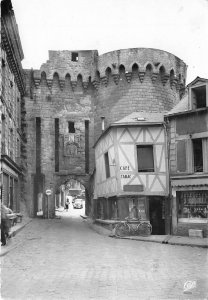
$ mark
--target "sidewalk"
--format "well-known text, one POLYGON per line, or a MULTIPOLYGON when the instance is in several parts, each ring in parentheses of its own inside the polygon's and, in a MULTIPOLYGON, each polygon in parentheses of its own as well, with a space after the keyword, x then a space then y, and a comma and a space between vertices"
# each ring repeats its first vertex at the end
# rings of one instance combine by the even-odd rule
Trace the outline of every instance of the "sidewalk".
POLYGON ((1 246, 0 256, 4 256, 6 254, 14 248, 17 246, 15 245, 17 244, 13 243, 12 238, 28 224, 32 221, 32 219, 27 217, 23 217, 22 222, 15 225, 11 227, 10 234, 9 233, 10 238, 7 240, 7 244, 5 246, 1 246))
POLYGON ((140 241, 153 242, 165 244, 174 245, 188 246, 197 247, 208 248, 208 238, 189 237, 185 236, 181 236, 161 235, 152 235, 147 237, 139 236, 118 237, 115 236, 112 231, 111 231, 100 225, 95 224, 92 219, 88 218, 85 216, 81 216, 91 229, 102 235, 108 236, 114 238, 140 241))

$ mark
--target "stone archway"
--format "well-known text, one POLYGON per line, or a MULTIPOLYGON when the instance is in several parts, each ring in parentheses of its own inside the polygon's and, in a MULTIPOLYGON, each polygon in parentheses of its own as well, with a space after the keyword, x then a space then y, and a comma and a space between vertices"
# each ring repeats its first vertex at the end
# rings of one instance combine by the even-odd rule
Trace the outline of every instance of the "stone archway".
MULTIPOLYGON (((89 192, 90 186, 89 182, 90 176, 91 175, 75 175, 69 174, 67 175, 55 175, 54 178, 54 184, 53 188, 54 202, 55 203, 55 195, 59 189, 60 186, 70 181, 71 180, 75 180, 81 183, 85 188, 85 214, 88 215, 90 214, 91 204, 91 200, 89 196, 90 194, 90 190, 89 192)), ((54 211, 53 215, 55 216, 55 204, 54 206, 54 211)))

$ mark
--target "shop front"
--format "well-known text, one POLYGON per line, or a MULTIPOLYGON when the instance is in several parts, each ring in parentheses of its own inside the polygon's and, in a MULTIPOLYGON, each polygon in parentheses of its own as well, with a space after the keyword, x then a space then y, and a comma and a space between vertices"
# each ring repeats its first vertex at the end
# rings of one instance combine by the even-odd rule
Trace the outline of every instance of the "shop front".
POLYGON ((168 199, 164 197, 156 196, 132 195, 128 196, 121 196, 106 198, 100 198, 95 201, 95 208, 94 210, 96 219, 107 220, 125 220, 126 218, 131 219, 136 219, 144 221, 150 221, 152 228, 152 234, 160 235, 169 234, 169 228, 167 225, 167 209, 168 199))
POLYGON ((16 212, 20 210, 20 182, 20 178, 21 171, 17 165, 13 163, 14 164, 10 164, 10 165, 6 163, 4 157, 2 160, 2 175, 1 173, 2 179, 2 203, 16 212))
POLYGON ((189 236, 195 232, 196 232, 196 236, 207 237, 208 233, 208 227, 207 229, 208 221, 208 187, 206 190, 199 186, 194 189, 187 186, 180 189, 178 188, 175 192, 175 205, 173 204, 173 208, 175 207, 176 211, 177 212, 173 212, 173 233, 179 235, 185 236, 189 236))

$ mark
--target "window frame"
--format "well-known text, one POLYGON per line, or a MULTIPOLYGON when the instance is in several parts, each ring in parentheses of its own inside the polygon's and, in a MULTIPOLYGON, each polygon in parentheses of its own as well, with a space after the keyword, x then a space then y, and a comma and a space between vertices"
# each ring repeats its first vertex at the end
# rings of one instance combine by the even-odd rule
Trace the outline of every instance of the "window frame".
POLYGON ((76 62, 80 61, 79 60, 79 53, 77 52, 72 52, 71 55, 71 61, 76 62))
POLYGON ((155 145, 151 143, 141 143, 143 144, 139 143, 141 144, 136 144, 136 156, 137 160, 136 158, 137 164, 137 172, 140 173, 146 173, 144 174, 150 173, 154 173, 156 172, 156 168, 155 153, 155 145), (140 171, 139 168, 138 152, 138 150, 139 146, 140 147, 151 147, 152 149, 153 167, 153 171, 140 171))
POLYGON ((206 137, 193 137, 187 140, 187 147, 186 151, 187 155, 187 172, 191 174, 200 174, 207 173, 208 171, 208 162, 207 158, 208 154, 208 137, 204 136, 206 137), (194 167, 194 157, 193 144, 193 140, 195 140, 196 139, 201 139, 202 141, 202 153, 203 167, 203 171, 201 172, 195 172, 194 167))
POLYGON ((68 126, 68 133, 73 133, 71 134, 75 133, 76 129, 75 131, 75 122, 71 121, 69 121, 67 122, 68 126), (70 131, 70 123, 72 125, 73 123, 73 129, 74 130, 70 131))
POLYGON ((204 155, 203 151, 204 153, 203 148, 203 138, 194 138, 190 141, 192 141, 192 172, 195 173, 203 173, 204 171, 204 155), (195 160, 196 152, 195 154, 196 148, 197 147, 193 144, 197 142, 196 141, 201 141, 201 154, 202 158, 201 156, 202 164, 202 171, 197 171, 195 170, 197 166, 195 164, 196 161, 195 160), (195 148, 195 152, 194 150, 195 148))
POLYGON ((189 99, 190 103, 191 109, 195 110, 196 109, 202 109, 208 107, 208 84, 206 83, 202 83, 195 86, 191 87, 190 88, 189 95, 190 101, 189 99), (205 89, 205 106, 199 107, 197 107, 197 99, 194 100, 195 94, 195 90, 202 88, 204 87, 205 89))
POLYGON ((105 169, 106 179, 110 178, 111 177, 110 170, 110 168, 109 155, 108 151, 104 153, 104 159, 105 169))

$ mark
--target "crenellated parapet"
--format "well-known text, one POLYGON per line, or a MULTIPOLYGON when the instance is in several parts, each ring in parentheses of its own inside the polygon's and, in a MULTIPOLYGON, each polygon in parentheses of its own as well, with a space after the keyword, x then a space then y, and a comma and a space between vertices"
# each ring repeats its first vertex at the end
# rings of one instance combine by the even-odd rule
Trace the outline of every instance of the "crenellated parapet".
POLYGON ((92 78, 92 80, 96 89, 100 88, 100 82, 103 86, 107 87, 111 76, 116 86, 120 81, 123 73, 124 75, 122 80, 126 80, 128 84, 131 82, 133 75, 135 79, 136 77, 142 83, 146 75, 151 78, 153 84, 159 79, 164 87, 168 82, 172 89, 176 87, 179 89, 185 85, 186 75, 186 71, 187 67, 184 62, 174 55, 165 51, 155 49, 141 48, 137 48, 135 49, 129 49, 119 50, 107 53, 102 55, 98 57, 98 66, 96 72, 92 78))
POLYGON ((49 51, 49 60, 41 66, 40 70, 33 70, 33 86, 37 88, 45 86, 51 91, 57 89, 63 90, 68 89, 75 92, 78 86, 84 92, 89 88, 90 84, 97 90, 101 88, 107 88, 109 84, 119 85, 120 81, 130 84, 133 78, 138 80, 142 84, 146 77, 151 77, 152 85, 160 83, 164 86, 169 85, 171 89, 175 89, 179 91, 184 89, 185 85, 187 67, 184 62, 174 55, 165 51, 155 49, 143 48, 134 48, 114 51, 98 56, 98 52, 95 50, 72 52, 74 51, 49 51))

